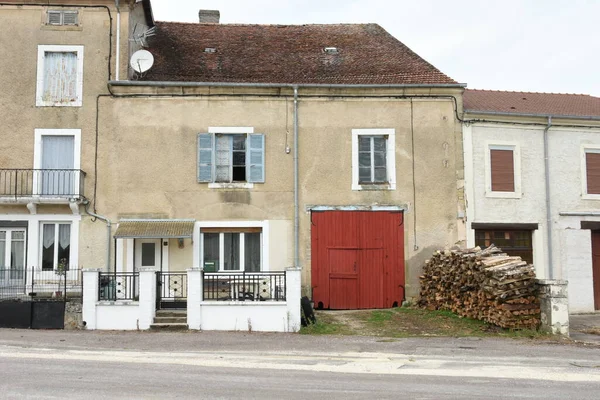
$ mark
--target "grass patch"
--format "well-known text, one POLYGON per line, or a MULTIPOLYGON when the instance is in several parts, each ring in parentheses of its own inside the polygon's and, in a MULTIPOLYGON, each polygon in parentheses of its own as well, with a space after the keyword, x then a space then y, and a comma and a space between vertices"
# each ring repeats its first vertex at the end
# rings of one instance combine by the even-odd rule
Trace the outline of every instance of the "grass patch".
POLYGON ((503 329, 486 323, 482 321, 461 317, 448 311, 432 311, 424 309, 403 307, 385 310, 329 311, 316 311, 317 323, 301 329, 300 333, 319 335, 364 335, 391 338, 420 337, 426 336, 447 337, 502 337, 548 339, 553 336, 532 330, 513 330, 503 329))
POLYGON ((305 327, 301 327, 299 334, 316 335, 350 335, 355 334, 349 328, 346 324, 338 322, 335 317, 322 313, 317 316, 317 323, 309 325, 305 327))

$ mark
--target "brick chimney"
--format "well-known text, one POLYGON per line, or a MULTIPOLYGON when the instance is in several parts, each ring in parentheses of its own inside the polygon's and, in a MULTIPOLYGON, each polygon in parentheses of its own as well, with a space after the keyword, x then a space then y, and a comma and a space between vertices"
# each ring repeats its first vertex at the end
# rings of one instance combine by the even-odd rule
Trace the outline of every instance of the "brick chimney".
POLYGON ((202 23, 207 23, 218 24, 220 19, 220 14, 219 10, 199 10, 199 22, 202 23))

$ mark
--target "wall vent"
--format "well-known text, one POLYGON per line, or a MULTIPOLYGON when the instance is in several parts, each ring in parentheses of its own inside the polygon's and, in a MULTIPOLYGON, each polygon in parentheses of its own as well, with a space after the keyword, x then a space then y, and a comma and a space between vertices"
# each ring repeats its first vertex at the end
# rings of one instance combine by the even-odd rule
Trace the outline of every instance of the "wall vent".
POLYGON ((47 24, 55 26, 78 26, 78 11, 74 10, 48 10, 47 15, 47 24))

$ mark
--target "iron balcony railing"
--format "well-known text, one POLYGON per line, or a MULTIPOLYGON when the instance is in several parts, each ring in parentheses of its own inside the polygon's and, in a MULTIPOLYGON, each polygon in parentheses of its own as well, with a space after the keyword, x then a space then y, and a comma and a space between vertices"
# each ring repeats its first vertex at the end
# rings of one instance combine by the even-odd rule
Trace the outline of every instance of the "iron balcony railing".
POLYGON ((79 197, 84 195, 84 181, 86 173, 79 169, 0 169, 0 197, 12 197, 16 199, 26 197, 59 198, 66 198, 79 197))
POLYGON ((286 301, 286 276, 285 272, 279 272, 225 273, 221 272, 211 273, 203 273, 203 300, 208 301, 286 301))

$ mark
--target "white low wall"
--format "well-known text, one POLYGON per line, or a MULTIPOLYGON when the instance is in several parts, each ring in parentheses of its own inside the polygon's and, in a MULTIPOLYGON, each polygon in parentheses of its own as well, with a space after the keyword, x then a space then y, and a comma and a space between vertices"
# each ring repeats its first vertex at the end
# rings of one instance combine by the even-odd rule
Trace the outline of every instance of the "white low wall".
MULTIPOLYGON (((195 268, 188 271, 187 321, 189 329, 200 330, 282 332, 297 332, 300 328, 300 270, 292 268, 286 270, 286 301, 202 301, 202 270, 195 268)), ((156 312, 156 286, 155 271, 140 270, 139 301, 126 300, 110 301, 99 301, 98 296, 99 275, 97 270, 84 272, 83 307, 83 318, 88 329, 97 330, 142 330, 149 329, 156 312)))
POLYGON ((118 301, 114 302, 99 302, 96 306, 96 314, 95 329, 104 330, 135 330, 139 329, 139 322, 140 308, 138 302, 127 302, 118 301))
POLYGON ((287 309, 287 304, 284 302, 243 302, 215 301, 215 302, 203 302, 200 309, 202 323, 200 327, 201 330, 240 331, 287 332, 289 324, 287 309))

